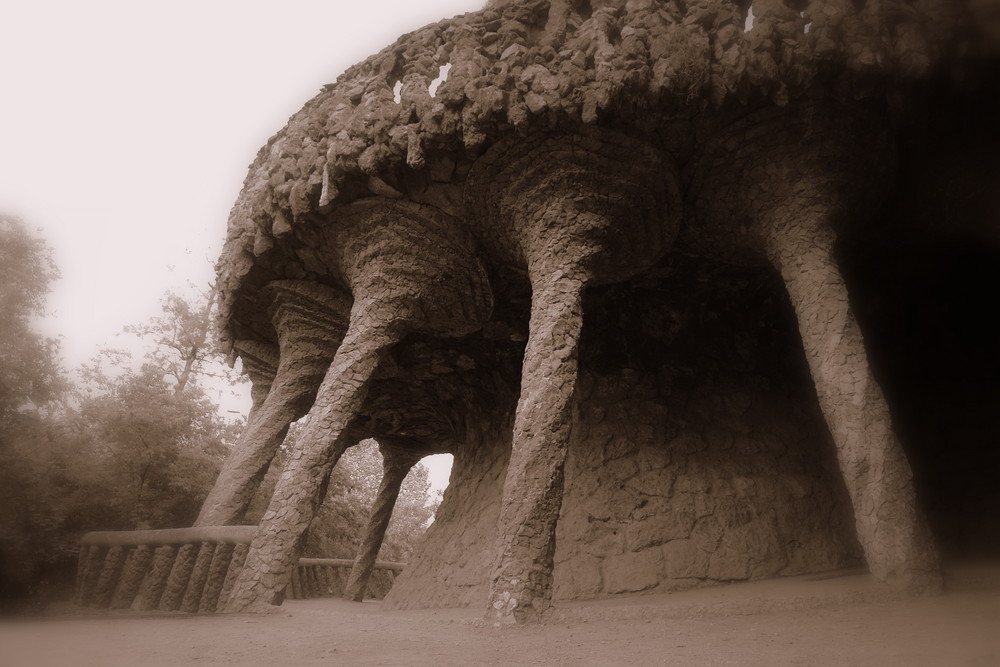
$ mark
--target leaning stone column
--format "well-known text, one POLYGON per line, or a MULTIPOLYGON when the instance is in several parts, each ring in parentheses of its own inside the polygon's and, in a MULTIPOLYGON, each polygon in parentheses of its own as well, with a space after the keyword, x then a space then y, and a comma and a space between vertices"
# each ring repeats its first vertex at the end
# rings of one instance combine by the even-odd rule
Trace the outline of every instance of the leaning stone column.
POLYGON ((840 466, 854 509, 856 530, 874 578, 903 586, 915 592, 940 588, 940 570, 930 532, 919 509, 909 465, 893 429, 887 402, 869 367, 862 334, 850 306, 847 289, 833 256, 834 236, 820 213, 800 209, 795 217, 799 224, 774 225, 766 238, 768 254, 782 276, 797 318, 805 353, 821 407, 836 446, 840 466), (806 222, 798 216, 811 214, 818 216, 806 222))
POLYGON ((692 216, 715 242, 706 247, 742 247, 744 259, 760 254, 781 273, 796 319, 819 403, 833 440, 854 511, 856 531, 870 569, 876 579, 897 582, 913 590, 938 588, 940 584, 938 561, 930 532, 918 507, 911 471, 892 427, 888 406, 869 366, 862 334, 850 306, 849 295, 833 254, 837 233, 848 222, 861 225, 878 207, 878 200, 891 180, 895 157, 886 115, 834 103, 801 100, 785 108, 763 108, 705 134, 710 138, 691 172, 692 216))
POLYGON ((247 560, 233 588, 227 611, 259 610, 282 602, 304 533, 316 512, 329 473, 349 443, 349 427, 361 409, 370 381, 383 355, 409 332, 457 336, 477 330, 492 311, 492 298, 484 270, 476 256, 475 249, 458 222, 425 206, 381 199, 366 199, 338 210, 337 217, 326 229, 331 268, 338 267, 354 297, 348 330, 321 385, 298 449, 293 451, 251 545, 247 560))
POLYGON ((383 460, 383 473, 378 492, 373 503, 367 528, 344 590, 343 598, 357 602, 362 601, 399 494, 401 486, 408 472, 421 457, 419 453, 386 446, 380 444, 383 460))
POLYGON ((505 480, 488 611, 497 619, 531 623, 547 607, 551 596, 552 571, 555 548, 555 529, 561 506, 565 457, 571 426, 571 402, 576 386, 579 339, 583 324, 582 296, 585 283, 581 277, 556 274, 532 281, 533 290, 529 337, 523 363, 521 389, 515 419, 512 451, 505 480))
POLYGON ((273 384, 262 404, 253 411, 249 422, 238 443, 226 461, 213 488, 203 504, 196 526, 229 525, 239 520, 250 501, 292 422, 305 414, 329 365, 333 350, 343 337, 350 308, 350 299, 340 291, 314 282, 281 280, 270 283, 264 289, 274 294, 270 312, 279 340, 280 357, 273 384))
POLYGON ((396 337, 384 330, 352 325, 336 355, 310 414, 310 420, 302 435, 302 442, 306 444, 293 452, 278 482, 271 502, 260 523, 241 573, 237 578, 227 607, 228 611, 259 610, 282 602, 290 568, 294 566, 298 544, 318 508, 324 481, 348 445, 344 433, 361 408, 369 383, 384 350, 396 341, 396 337))
POLYGON ((583 324, 583 295, 586 285, 623 280, 649 267, 664 253, 676 234, 677 194, 676 171, 657 151, 644 142, 609 131, 595 131, 496 145, 476 164, 465 187, 471 209, 493 220, 501 235, 495 241, 500 251, 526 264, 532 292, 529 334, 523 361, 520 396, 515 417, 512 449, 504 486, 487 613, 501 622, 532 622, 548 607, 551 594, 556 522, 561 508, 564 464, 571 425, 571 406, 576 384, 578 350, 583 324))

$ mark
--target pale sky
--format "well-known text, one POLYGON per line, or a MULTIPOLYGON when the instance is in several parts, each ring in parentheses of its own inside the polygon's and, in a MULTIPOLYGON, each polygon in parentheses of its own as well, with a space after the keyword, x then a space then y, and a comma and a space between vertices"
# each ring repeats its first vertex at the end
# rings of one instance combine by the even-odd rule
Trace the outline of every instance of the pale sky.
MULTIPOLYGON (((20 217, 52 246, 61 275, 48 302, 51 316, 43 325, 47 334, 61 337, 64 360, 69 369, 89 359, 127 325, 156 315, 163 292, 208 284, 224 238, 227 215, 257 150, 312 96, 351 65, 380 50, 402 34, 447 17, 481 8, 484 0, 280 0, 177 0, 153 3, 130 0, 33 0, 5 3, 0 23, 0 211, 20 217)), ((441 465, 433 465, 435 487, 446 483, 441 465)))

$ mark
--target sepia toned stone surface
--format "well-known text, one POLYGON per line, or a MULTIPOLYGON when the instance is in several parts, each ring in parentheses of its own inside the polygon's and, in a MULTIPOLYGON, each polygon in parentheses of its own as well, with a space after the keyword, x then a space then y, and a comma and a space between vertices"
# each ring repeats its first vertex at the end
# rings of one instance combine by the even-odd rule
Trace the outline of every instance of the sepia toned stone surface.
MULTIPOLYGON (((618 298, 588 300, 590 311, 598 320, 635 323, 626 334, 590 342, 583 349, 576 421, 568 445, 563 502, 556 530, 553 578, 553 600, 589 598, 619 593, 681 590, 710 584, 855 566, 863 557, 854 535, 849 499, 840 486, 834 449, 814 397, 802 390, 810 372, 795 344, 796 331, 783 326, 791 316, 767 297, 781 284, 772 278, 737 288, 733 278, 699 289, 686 280, 667 281, 670 291, 688 296, 640 316, 618 298), (729 316, 695 327, 670 329, 661 325, 723 307, 729 316), (655 330, 640 330, 642 320, 659 324, 655 330), (609 368, 602 366, 611 354, 620 359, 609 368)), ((481 604, 487 593, 499 504, 510 447, 509 414, 505 426, 484 433, 456 452, 451 485, 420 550, 387 598, 387 604, 404 608, 481 604)))
MULTIPOLYGON (((293 420, 310 415, 239 571, 229 567, 226 609, 262 611, 296 589, 310 595, 329 585, 307 570, 293 576, 299 546, 341 452, 366 436, 419 455, 453 452, 452 484, 421 548, 386 599, 395 606, 483 605, 496 623, 536 621, 552 600, 662 590, 829 569, 865 560, 875 577, 915 590, 934 590, 939 581, 936 548, 923 516, 911 467, 869 353, 848 277, 858 248, 910 233, 906 199, 934 158, 922 153, 929 129, 946 126, 988 98, 1000 76, 1000 17, 987 3, 821 0, 696 0, 508 0, 410 33, 323 88, 257 155, 233 211, 218 268, 223 335, 255 381, 255 402, 248 428, 199 517, 199 526, 235 523, 293 420)), ((927 240, 963 224, 943 218, 922 223, 927 240)), ((984 196, 995 173, 987 168, 968 173, 984 196)), ((988 224, 988 215, 974 212, 968 229, 988 224)))
POLYGON ((379 487, 370 512, 368 526, 344 589, 344 598, 356 602, 362 602, 374 568, 378 554, 403 482, 419 456, 410 451, 392 449, 383 445, 379 447, 383 457, 383 472, 379 487))
POLYGON ((148 611, 157 609, 166 587, 178 549, 172 546, 164 545, 155 550, 150 569, 143 581, 135 601, 135 607, 141 611, 148 611))
POLYGON ((316 283, 299 281, 272 281, 264 291, 273 295, 270 307, 273 325, 278 333, 278 361, 274 370, 264 367, 264 355, 244 352, 244 358, 250 357, 254 386, 267 384, 266 396, 254 410, 240 440, 227 460, 196 521, 197 526, 229 525, 239 522, 292 422, 300 418, 307 412, 333 356, 332 352, 343 338, 350 311, 350 298, 343 293, 316 283))
POLYGON ((226 608, 231 611, 249 610, 280 602, 290 579, 290 567, 298 558, 297 549, 325 491, 326 480, 343 451, 351 444, 349 426, 357 417, 382 356, 407 333, 415 332, 457 337, 474 330, 487 319, 493 305, 483 266, 471 250, 471 242, 460 234, 448 217, 420 205, 374 200, 353 205, 339 226, 328 228, 330 236, 325 245, 327 260, 343 274, 353 297, 350 324, 322 383, 301 438, 308 446, 293 450, 254 538, 241 574, 237 578, 226 608))

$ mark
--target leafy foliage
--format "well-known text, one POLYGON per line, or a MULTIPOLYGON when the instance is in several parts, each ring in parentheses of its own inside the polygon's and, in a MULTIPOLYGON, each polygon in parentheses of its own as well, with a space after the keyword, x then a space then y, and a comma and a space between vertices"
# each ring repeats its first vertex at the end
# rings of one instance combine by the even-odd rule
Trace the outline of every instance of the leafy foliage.
POLYGON ((231 384, 239 383, 241 379, 222 362, 225 355, 213 334, 213 322, 216 292, 211 286, 195 299, 188 299, 169 291, 162 300, 163 315, 152 318, 149 322, 126 327, 125 331, 136 335, 153 347, 146 353, 146 362, 161 370, 167 376, 173 378, 175 391, 182 392, 191 381, 200 378, 219 378, 231 384))
POLYGON ((32 319, 43 314, 45 297, 48 292, 51 281, 59 276, 45 242, 30 235, 21 220, 0 214, 0 438, 19 421, 17 414, 22 408, 32 405, 38 406, 53 400, 63 386, 57 362, 58 342, 41 337, 32 328, 32 319))
MULTIPOLYGON (((127 350, 106 349, 78 371, 75 385, 66 380, 58 367, 56 342, 42 338, 32 330, 32 319, 42 313, 49 284, 57 274, 45 243, 30 236, 18 220, 0 218, 0 478, 0 610, 25 600, 67 595, 75 573, 75 556, 79 538, 87 531, 191 526, 243 424, 224 421, 208 391, 238 379, 225 365, 212 333, 214 294, 211 288, 194 300, 168 293, 163 301, 163 315, 125 330, 144 341, 142 358, 137 361, 127 350)), ((307 555, 354 558, 381 478, 382 465, 376 442, 370 441, 349 450, 331 476, 327 498, 311 528, 307 555)), ((380 557, 387 559, 406 559, 437 507, 428 500, 427 470, 418 464, 405 481, 380 557)), ((250 512, 252 520, 263 514, 286 454, 300 431, 293 426, 285 447, 272 465, 250 512)))
POLYGON ((87 433, 92 439, 92 456, 115 481, 116 492, 113 496, 116 512, 124 529, 178 527, 190 524, 196 516, 201 500, 208 492, 235 437, 236 427, 223 421, 217 414, 217 409, 198 387, 190 385, 181 391, 168 383, 159 368, 146 363, 137 374, 129 371, 114 379, 104 379, 103 391, 82 401, 73 418, 81 433, 87 433))
MULTIPOLYGON (((320 512, 319 519, 311 527, 307 549, 319 556, 326 550, 342 547, 342 543, 349 541, 351 547, 349 557, 354 557, 367 524, 370 509, 378 491, 382 474, 382 458, 375 440, 367 440, 347 450, 332 473, 327 495, 320 512), (361 514, 358 527, 331 534, 328 524, 322 520, 324 516, 335 515, 343 517, 353 516, 361 514)), ((403 483, 379 555, 384 560, 403 561, 407 560, 433 517, 440 500, 430 501, 427 468, 419 463, 411 469, 403 483)))
MULTIPOLYGON (((79 371, 80 384, 73 387, 59 377, 53 356, 46 364, 26 365, 0 357, 0 377, 4 378, 4 407, 0 448, 0 570, 0 600, 24 598, 53 583, 71 582, 77 541, 87 530, 190 526, 236 436, 239 425, 225 422, 195 378, 209 367, 208 342, 210 307, 168 295, 163 317, 133 331, 154 340, 138 369, 127 352, 106 350, 79 371), (171 350, 163 344, 165 331, 175 331, 181 344, 171 350), (42 411, 43 400, 60 400, 42 411), (23 374, 28 381, 5 382, 23 374)), ((54 273, 48 269, 20 272, 5 266, 4 272, 22 281, 5 287, 4 303, 24 316, 12 318, 22 349, 45 349, 30 329, 30 312, 40 312, 47 282, 54 273)), ((43 244, 19 237, 18 261, 33 261, 45 269, 47 253, 43 244)))

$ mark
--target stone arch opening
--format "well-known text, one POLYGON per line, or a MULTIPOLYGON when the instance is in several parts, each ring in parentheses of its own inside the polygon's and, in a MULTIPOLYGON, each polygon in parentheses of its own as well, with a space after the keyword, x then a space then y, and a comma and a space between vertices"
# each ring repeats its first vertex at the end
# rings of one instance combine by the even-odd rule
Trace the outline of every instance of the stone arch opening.
POLYGON ((443 454, 436 454, 425 457, 421 462, 428 468, 431 493, 444 495, 450 483, 451 472, 454 462, 454 455, 449 453, 443 454))

